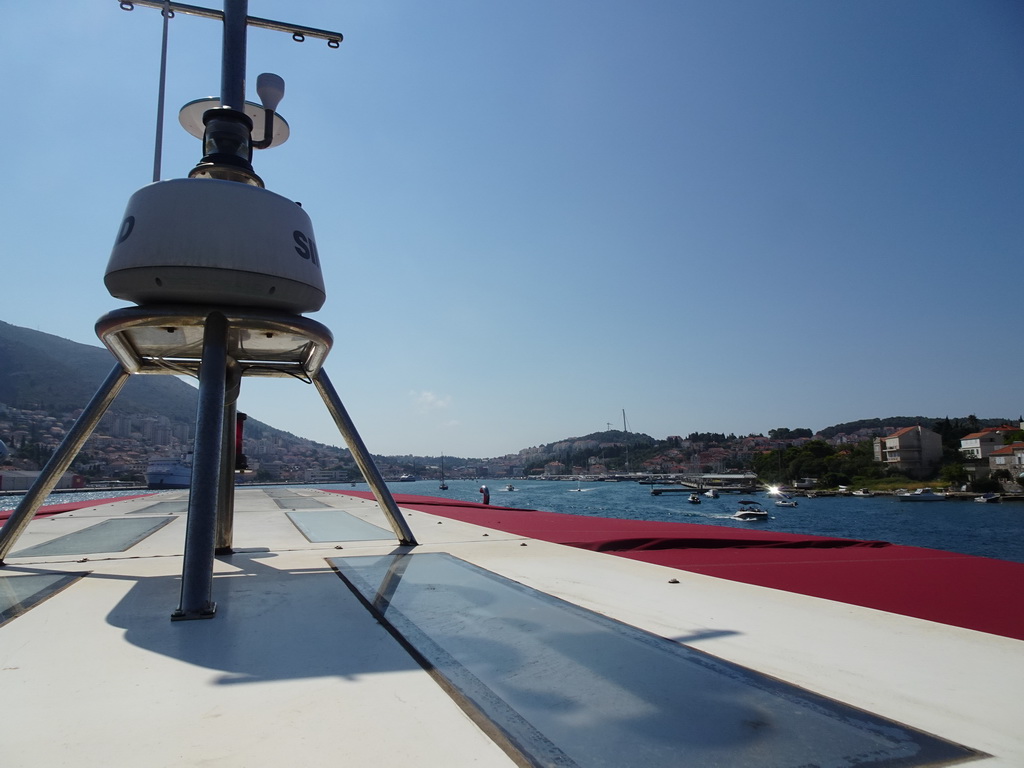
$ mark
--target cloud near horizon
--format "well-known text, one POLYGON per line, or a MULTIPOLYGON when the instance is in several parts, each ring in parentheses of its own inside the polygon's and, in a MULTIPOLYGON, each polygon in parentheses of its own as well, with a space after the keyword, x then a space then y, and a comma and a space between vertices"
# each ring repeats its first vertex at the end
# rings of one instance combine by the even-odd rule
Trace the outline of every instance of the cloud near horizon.
POLYGON ((412 390, 409 394, 415 404, 422 414, 440 410, 444 410, 450 407, 452 399, 450 395, 441 396, 429 391, 420 391, 412 390))

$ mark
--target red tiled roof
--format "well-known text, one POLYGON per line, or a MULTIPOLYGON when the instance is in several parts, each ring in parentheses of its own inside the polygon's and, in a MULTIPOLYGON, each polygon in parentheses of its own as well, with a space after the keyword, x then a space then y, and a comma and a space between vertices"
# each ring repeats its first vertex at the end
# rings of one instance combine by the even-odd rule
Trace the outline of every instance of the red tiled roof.
POLYGON ((993 433, 998 434, 1008 431, 1013 431, 1013 427, 1004 426, 996 427, 983 428, 982 430, 966 435, 962 439, 973 439, 982 437, 993 433))
POLYGON ((1016 442, 992 451, 991 455, 1011 455, 1017 451, 1024 450, 1024 442, 1016 442))

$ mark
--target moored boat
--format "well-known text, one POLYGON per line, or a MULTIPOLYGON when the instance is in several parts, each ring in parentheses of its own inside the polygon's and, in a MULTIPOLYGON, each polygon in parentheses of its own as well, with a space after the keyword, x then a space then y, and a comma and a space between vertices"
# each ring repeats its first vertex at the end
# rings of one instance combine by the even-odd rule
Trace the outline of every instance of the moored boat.
POLYGON ((944 501, 946 498, 945 494, 938 494, 928 487, 924 487, 911 492, 897 494, 897 499, 902 502, 925 502, 944 501))

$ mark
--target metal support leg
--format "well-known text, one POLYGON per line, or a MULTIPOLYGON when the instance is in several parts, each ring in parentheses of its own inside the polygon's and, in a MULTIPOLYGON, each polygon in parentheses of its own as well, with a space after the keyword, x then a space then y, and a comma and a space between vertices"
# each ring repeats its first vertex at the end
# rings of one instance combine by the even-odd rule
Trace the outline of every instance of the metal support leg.
POLYGON ((409 528, 357 431, 355 426, 340 400, 324 369, 322 367, 313 378, 314 382, 356 462, 363 476, 367 481, 394 532, 402 545, 416 546, 418 542, 409 528))
POLYGON ((235 443, 235 422, 237 407, 235 402, 224 404, 224 411, 221 456, 220 484, 219 489, 215 549, 215 555, 232 555, 233 531, 235 443))
POLYGON ((45 499, 74 460, 129 377, 128 372, 118 363, 112 370, 44 467, 41 473, 23 498, 14 512, 0 531, 0 565, 45 499))
POLYGON ((240 391, 241 371, 236 361, 228 357, 222 436, 221 461, 215 548, 215 555, 232 555, 236 448, 235 432, 236 428, 237 401, 240 391))
POLYGON ((227 370, 227 321, 222 314, 214 312, 206 318, 199 381, 199 397, 184 553, 180 605, 172 615, 173 620, 212 618, 217 610, 212 598, 212 587, 221 463, 225 393, 227 370))

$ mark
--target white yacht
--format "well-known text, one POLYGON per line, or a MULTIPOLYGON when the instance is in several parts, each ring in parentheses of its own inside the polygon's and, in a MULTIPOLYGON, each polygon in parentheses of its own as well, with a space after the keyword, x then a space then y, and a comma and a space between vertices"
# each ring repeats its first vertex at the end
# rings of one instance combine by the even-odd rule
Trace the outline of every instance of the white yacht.
POLYGON ((768 512, 761 506, 759 502, 751 500, 741 500, 737 510, 732 516, 733 519, 748 521, 763 521, 769 518, 768 512))
POLYGON ((926 487, 915 490, 911 492, 897 494, 897 499, 902 502, 924 502, 945 501, 946 495, 936 493, 930 488, 926 487))

